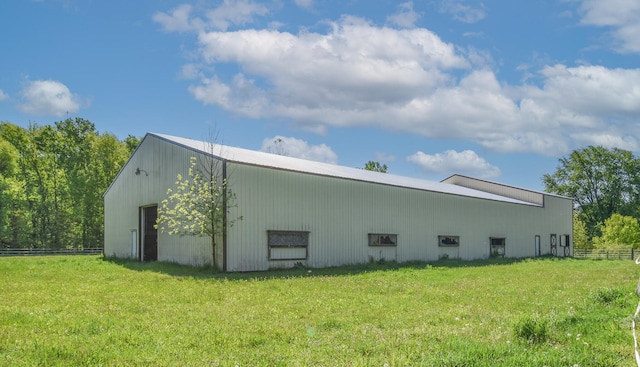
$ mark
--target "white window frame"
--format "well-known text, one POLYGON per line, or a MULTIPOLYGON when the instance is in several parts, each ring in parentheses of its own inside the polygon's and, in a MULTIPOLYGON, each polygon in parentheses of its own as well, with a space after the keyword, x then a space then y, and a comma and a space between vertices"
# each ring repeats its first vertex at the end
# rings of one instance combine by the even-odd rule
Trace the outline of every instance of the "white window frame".
POLYGON ((308 260, 309 235, 309 231, 304 231, 272 230, 267 230, 268 256, 268 260, 308 260))

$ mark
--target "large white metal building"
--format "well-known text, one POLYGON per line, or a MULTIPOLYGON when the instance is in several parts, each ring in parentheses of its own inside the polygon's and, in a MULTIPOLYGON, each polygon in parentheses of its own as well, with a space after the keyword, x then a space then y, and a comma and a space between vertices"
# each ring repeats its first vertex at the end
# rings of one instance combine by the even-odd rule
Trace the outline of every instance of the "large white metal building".
POLYGON ((219 268, 225 271, 251 271, 291 267, 298 264, 310 267, 324 267, 380 261, 431 261, 444 258, 479 259, 495 256, 516 257, 532 257, 544 255, 572 256, 572 226, 573 202, 569 198, 514 187, 458 175, 454 175, 440 182, 429 181, 236 148, 162 134, 148 133, 119 173, 104 195, 105 256, 137 259, 141 261, 164 261, 194 265, 209 265, 213 262, 209 238, 171 236, 155 229, 158 205, 167 197, 167 189, 173 188, 178 174, 187 175, 191 157, 218 160, 236 198, 237 207, 229 208, 229 218, 242 217, 219 238, 216 255, 219 268))

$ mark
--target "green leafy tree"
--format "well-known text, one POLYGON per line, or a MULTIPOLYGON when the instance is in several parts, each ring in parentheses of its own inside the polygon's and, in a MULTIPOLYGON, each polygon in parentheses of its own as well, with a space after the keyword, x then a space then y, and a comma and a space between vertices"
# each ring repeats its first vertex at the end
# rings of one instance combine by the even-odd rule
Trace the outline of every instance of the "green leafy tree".
POLYGON ((30 227, 29 225, 30 213, 27 209, 23 182, 16 178, 6 177, 0 177, 0 246, 9 247, 22 247, 29 242, 30 227))
POLYGON ((616 213, 605 221, 601 229, 602 235, 594 238, 594 247, 599 248, 632 248, 636 249, 640 248, 640 225, 635 217, 625 216, 616 213))
POLYGON ((52 126, 34 126, 33 136, 43 169, 37 184, 44 186, 40 189, 46 199, 42 204, 46 206, 47 216, 42 216, 46 221, 48 240, 44 245, 48 247, 58 248, 65 247, 69 243, 77 244, 76 235, 78 228, 73 219, 74 213, 74 203, 79 203, 70 195, 73 191, 72 183, 68 181, 69 175, 65 168, 68 161, 60 132, 52 126))
POLYGON ((54 123, 58 134, 57 144, 59 148, 59 154, 62 159, 61 165, 69 182, 68 187, 70 199, 75 203, 70 217, 75 237, 74 243, 78 247, 94 247, 101 242, 92 235, 95 230, 95 218, 101 218, 99 201, 100 189, 96 184, 94 177, 95 173, 91 168, 94 157, 94 147, 98 134, 93 123, 81 118, 69 119, 54 123))
POLYGON ((19 151, 11 144, 0 136, 0 246, 16 247, 25 240, 28 232, 26 204, 26 198, 24 194, 24 186, 18 175, 19 171, 18 169, 19 151))
POLYGON ((590 146, 583 149, 573 151, 568 157, 564 157, 559 160, 560 164, 555 173, 543 175, 543 181, 547 192, 559 194, 573 198, 577 206, 576 210, 586 226, 588 234, 591 238, 600 234, 600 225, 614 213, 637 216, 640 202, 640 161, 634 157, 631 152, 619 149, 609 149, 599 146, 590 146))
POLYGON ((125 138, 124 142, 128 151, 128 156, 129 154, 130 156, 140 143, 141 139, 137 137, 130 134, 125 138))
POLYGON ((380 164, 379 162, 373 161, 368 161, 365 165, 364 169, 366 170, 384 173, 387 173, 388 167, 386 164, 380 164))
POLYGON ((126 143, 121 142, 113 134, 100 134, 91 140, 90 157, 85 173, 87 189, 83 195, 84 214, 81 222, 83 226, 83 247, 101 247, 103 240, 103 229, 104 217, 102 196, 130 155, 126 143))
POLYGON ((589 249, 593 248, 593 244, 588 235, 585 223, 580 219, 577 213, 574 213, 573 218, 573 242, 575 248, 585 249, 589 249))
POLYGON ((36 124, 32 124, 26 129, 4 122, 0 126, 0 136, 14 146, 19 152, 18 166, 26 200, 27 210, 29 214, 28 219, 29 232, 28 247, 56 246, 59 241, 56 235, 58 228, 54 219, 58 213, 55 209, 53 192, 55 188, 52 178, 58 173, 54 170, 50 155, 45 153, 47 139, 41 139, 42 129, 36 124))
POLYGON ((18 165, 17 162, 19 158, 19 153, 15 147, 7 141, 0 137, 0 174, 6 177, 11 177, 15 175, 18 169, 18 165))
POLYGON ((129 152, 125 143, 108 134, 100 135, 90 121, 79 118, 58 121, 53 125, 40 126, 36 124, 23 128, 7 122, 0 123, 0 141, 4 141, 0 150, 0 169, 3 173, 0 185, 0 240, 19 247, 102 247, 103 205, 101 196, 129 156, 129 152), (11 153, 7 153, 6 142, 14 148, 11 153), (12 159, 4 157, 8 154, 12 159))
POLYGON ((218 266, 216 253, 219 239, 226 234, 225 230, 243 217, 228 219, 229 209, 237 206, 236 196, 228 186, 228 180, 222 177, 222 162, 212 157, 205 158, 199 163, 197 157, 191 157, 187 177, 178 174, 175 184, 175 190, 170 188, 167 192, 168 198, 163 200, 158 209, 157 228, 170 235, 210 237, 212 257, 212 265, 218 266))

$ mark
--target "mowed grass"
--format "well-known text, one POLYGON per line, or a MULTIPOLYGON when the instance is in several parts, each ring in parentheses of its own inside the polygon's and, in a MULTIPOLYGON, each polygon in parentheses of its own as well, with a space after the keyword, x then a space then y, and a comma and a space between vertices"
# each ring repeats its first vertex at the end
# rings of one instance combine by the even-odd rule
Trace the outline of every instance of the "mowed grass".
POLYGON ((266 273, 214 274, 212 270, 157 263, 113 262, 97 256, 58 256, 48 257, 0 258, 0 365, 13 366, 129 365, 152 366, 491 366, 634 366, 631 320, 638 300, 634 293, 640 269, 633 261, 598 261, 567 259, 508 260, 468 262, 445 261, 431 264, 377 264, 329 269, 299 269, 266 273))

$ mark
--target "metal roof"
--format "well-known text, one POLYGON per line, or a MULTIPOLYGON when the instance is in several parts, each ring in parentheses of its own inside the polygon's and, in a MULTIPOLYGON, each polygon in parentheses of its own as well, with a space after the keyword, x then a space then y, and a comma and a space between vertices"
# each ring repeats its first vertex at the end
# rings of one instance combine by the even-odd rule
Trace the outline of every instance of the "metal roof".
POLYGON ((208 154, 232 162, 276 169, 367 182, 393 186, 482 199, 534 206, 540 206, 532 203, 482 191, 451 184, 402 176, 371 171, 321 162, 314 161, 257 151, 233 147, 169 135, 153 133, 147 134, 201 153, 208 154))

